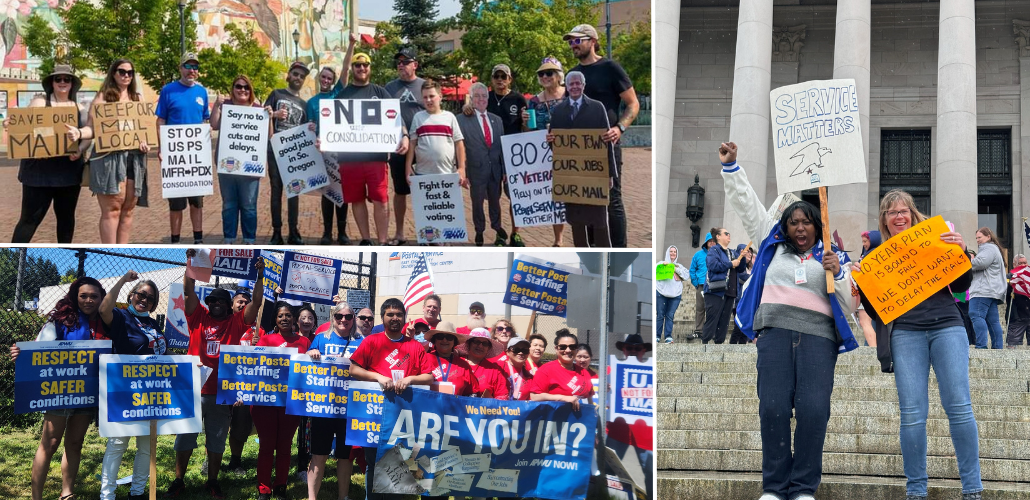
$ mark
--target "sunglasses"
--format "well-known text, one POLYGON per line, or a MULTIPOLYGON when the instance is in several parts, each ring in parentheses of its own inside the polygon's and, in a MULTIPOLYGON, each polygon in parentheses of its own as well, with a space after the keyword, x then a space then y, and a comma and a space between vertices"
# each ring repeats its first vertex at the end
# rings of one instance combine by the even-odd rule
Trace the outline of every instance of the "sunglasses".
POLYGON ((123 77, 127 76, 130 77, 134 76, 135 72, 133 69, 127 70, 122 69, 117 67, 116 71, 119 76, 123 76, 123 77))
POLYGON ((371 321, 375 318, 372 316, 365 316, 359 315, 358 318, 359 320, 364 321, 371 321))
POLYGON ((487 340, 483 340, 479 339, 480 340, 473 340, 469 341, 470 346, 475 346, 477 345, 489 348, 491 346, 491 342, 487 340))
POLYGON ((457 343, 458 339, 455 336, 451 335, 439 335, 433 337, 433 342, 440 341, 448 341, 453 343, 457 343))
POLYGON ((56 83, 62 84, 67 83, 71 83, 72 81, 71 77, 65 76, 58 76, 53 78, 53 82, 56 83))
POLYGON ((492 76, 493 79, 503 80, 507 78, 508 76, 506 73, 502 72, 494 72, 492 76))
POLYGON ((586 41, 591 39, 588 37, 578 37, 576 38, 572 38, 568 40, 568 44, 571 46, 578 45, 582 44, 585 40, 586 41))
POLYGON ((471 314, 484 314, 484 309, 474 308, 473 308, 469 310, 471 314))
POLYGON ((335 314, 334 317, 337 320, 345 320, 349 321, 353 319, 354 318, 354 314, 335 314))
POLYGON ((410 64, 415 61, 412 59, 401 59, 397 60, 397 65, 402 66, 406 66, 410 64))
POLYGON ((529 349, 524 347, 514 347, 509 349, 512 353, 517 354, 527 355, 529 351, 529 349))
POLYGON ((645 346, 637 344, 635 345, 629 345, 624 347, 625 351, 630 352, 641 352, 645 351, 645 346))
POLYGON ((354 63, 351 65, 355 68, 366 68, 370 67, 370 64, 368 63, 354 63))
POLYGON ((234 88, 235 90, 239 90, 250 91, 251 90, 249 86, 245 85, 238 84, 234 84, 234 88))
POLYGON ((153 295, 148 294, 144 292, 135 292, 134 294, 138 299, 139 300, 145 300, 149 302, 154 302, 157 298, 153 295))
POLYGON ((192 64, 188 63, 182 65, 182 68, 188 70, 199 71, 200 67, 199 64, 192 64))
POLYGON ((504 331, 513 331, 513 328, 504 326, 497 326, 496 328, 495 326, 495 331, 499 331, 497 332, 504 331))
POLYGON ((575 349, 576 345, 577 344, 559 344, 555 346, 556 351, 560 351, 571 350, 575 349))
POLYGON ((553 77, 556 72, 553 70, 543 70, 537 72, 538 77, 553 77))

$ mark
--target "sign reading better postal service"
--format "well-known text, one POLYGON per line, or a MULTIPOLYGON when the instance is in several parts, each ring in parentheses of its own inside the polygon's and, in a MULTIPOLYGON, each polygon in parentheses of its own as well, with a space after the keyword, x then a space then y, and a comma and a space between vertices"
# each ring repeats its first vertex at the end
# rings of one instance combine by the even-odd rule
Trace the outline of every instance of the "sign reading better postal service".
POLYGON ((337 152, 373 152, 390 153, 396 151, 402 136, 402 119, 399 99, 373 99, 369 100, 349 99, 324 99, 320 101, 319 118, 319 136, 322 151, 337 152))

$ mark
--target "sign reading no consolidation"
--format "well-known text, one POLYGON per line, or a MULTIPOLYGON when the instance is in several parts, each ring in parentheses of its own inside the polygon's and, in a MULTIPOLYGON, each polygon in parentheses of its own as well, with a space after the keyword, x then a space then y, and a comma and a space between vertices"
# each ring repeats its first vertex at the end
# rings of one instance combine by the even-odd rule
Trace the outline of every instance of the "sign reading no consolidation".
POLYGON ((322 150, 332 152, 375 152, 392 153, 397 149, 402 133, 402 117, 400 111, 400 101, 396 99, 369 100, 341 99, 332 100, 324 99, 319 102, 319 130, 322 150))
POLYGON ((546 140, 547 131, 541 130, 517 134, 501 136, 505 161, 506 179, 510 189, 510 196, 515 225, 521 227, 565 223, 565 205, 552 199, 552 161, 551 146, 546 140))
POLYGON ((553 129, 554 141, 552 145, 553 155, 553 199, 559 202, 607 206, 609 202, 609 146, 602 138, 605 131, 600 129, 553 129))
POLYGON ((8 159, 45 158, 68 155, 77 152, 78 141, 71 141, 66 137, 67 126, 78 127, 78 109, 72 106, 62 107, 17 108, 10 109, 8 131, 8 159))
POLYGON ((140 101, 130 101, 126 102, 100 103, 92 105, 90 112, 93 120, 95 132, 94 147, 97 154, 123 150, 137 150, 143 142, 152 146, 158 144, 158 128, 156 122, 155 107, 154 103, 140 101))
POLYGON ((162 193, 163 198, 176 198, 192 196, 204 196, 213 194, 213 184, 210 128, 210 124, 197 124, 195 125, 166 125, 161 127, 160 140, 162 155, 161 171, 162 193))
POLYGON ((263 108, 231 105, 223 105, 221 113, 221 122, 218 147, 218 174, 224 174, 257 177, 264 177, 266 170, 266 146, 269 130, 267 113, 263 108))

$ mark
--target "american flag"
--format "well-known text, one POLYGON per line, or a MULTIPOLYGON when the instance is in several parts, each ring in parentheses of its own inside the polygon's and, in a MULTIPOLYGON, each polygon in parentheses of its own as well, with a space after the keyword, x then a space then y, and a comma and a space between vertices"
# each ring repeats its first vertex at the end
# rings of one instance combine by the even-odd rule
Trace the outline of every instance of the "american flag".
POLYGON ((1024 221, 1024 230, 1026 238, 1028 245, 1030 245, 1030 225, 1028 225, 1027 221, 1024 217, 1023 223, 1024 221))
POLYGON ((431 273, 424 255, 419 252, 415 265, 409 278, 403 299, 404 306, 406 310, 423 300, 427 296, 434 292, 431 273))

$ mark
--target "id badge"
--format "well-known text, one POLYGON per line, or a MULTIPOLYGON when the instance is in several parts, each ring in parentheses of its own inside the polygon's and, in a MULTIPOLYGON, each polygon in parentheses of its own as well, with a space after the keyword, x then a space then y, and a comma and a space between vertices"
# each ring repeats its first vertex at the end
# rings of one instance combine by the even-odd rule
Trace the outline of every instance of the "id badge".
POLYGON ((795 284, 802 284, 807 283, 806 271, 803 266, 795 267, 795 284))
POLYGON ((404 370, 391 370, 392 378, 394 382, 398 382, 402 379, 404 378, 404 370))

